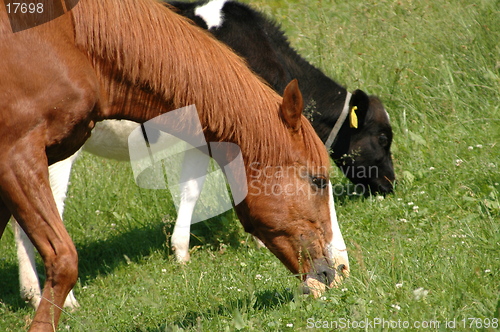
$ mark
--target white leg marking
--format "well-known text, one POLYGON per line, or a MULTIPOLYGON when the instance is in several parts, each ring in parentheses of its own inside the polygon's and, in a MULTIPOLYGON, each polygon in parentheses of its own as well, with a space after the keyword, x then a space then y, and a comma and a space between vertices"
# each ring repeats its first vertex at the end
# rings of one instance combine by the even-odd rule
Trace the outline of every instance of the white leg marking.
POLYGON ((217 28, 221 26, 223 21, 222 9, 226 1, 227 0, 213 0, 206 4, 195 9, 195 15, 200 17, 207 23, 208 29, 217 28))
POLYGON ((33 308, 37 309, 41 299, 41 291, 38 277, 35 264, 35 257, 34 248, 31 242, 25 233, 18 224, 17 222, 13 221, 13 225, 15 237, 15 241, 17 246, 17 255, 19 266, 19 277, 21 298, 29 303, 33 308))
POLYGON ((187 262, 190 258, 189 253, 190 227, 194 209, 197 201, 202 191, 203 185, 207 175, 193 179, 193 174, 203 174, 207 170, 209 159, 207 156, 197 150, 190 150, 185 153, 182 172, 180 179, 180 183, 181 199, 179 205, 177 218, 171 240, 172 247, 175 253, 176 258, 178 262, 187 262))
MULTIPOLYGON (((333 196, 333 191, 332 186, 330 181, 329 185, 330 199, 329 198, 330 216, 333 237, 331 243, 327 246, 330 257, 334 262, 336 268, 342 264, 344 265, 343 274, 347 277, 350 270, 347 251, 345 243, 338 223, 333 196)), ((338 274, 335 281, 340 282, 341 278, 337 278, 338 274)))

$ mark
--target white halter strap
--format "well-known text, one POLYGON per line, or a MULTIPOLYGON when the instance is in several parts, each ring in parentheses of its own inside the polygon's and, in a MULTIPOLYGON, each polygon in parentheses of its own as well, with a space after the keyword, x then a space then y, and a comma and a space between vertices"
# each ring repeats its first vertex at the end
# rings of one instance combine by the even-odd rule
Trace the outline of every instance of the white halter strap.
POLYGON ((352 95, 351 93, 347 92, 347 93, 343 109, 341 114, 334 126, 328 137, 327 141, 325 143, 326 148, 330 150, 330 148, 334 142, 339 131, 346 119, 348 115, 350 99, 351 99, 352 95))

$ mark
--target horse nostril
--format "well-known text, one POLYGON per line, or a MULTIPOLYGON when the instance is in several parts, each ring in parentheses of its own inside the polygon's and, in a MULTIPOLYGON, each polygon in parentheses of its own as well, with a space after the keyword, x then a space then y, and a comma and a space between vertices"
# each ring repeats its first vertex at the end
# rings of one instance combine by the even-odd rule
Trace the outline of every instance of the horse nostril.
POLYGON ((327 285, 330 285, 334 280, 336 271, 333 269, 327 266, 322 269, 322 270, 317 272, 317 279, 321 282, 327 285))

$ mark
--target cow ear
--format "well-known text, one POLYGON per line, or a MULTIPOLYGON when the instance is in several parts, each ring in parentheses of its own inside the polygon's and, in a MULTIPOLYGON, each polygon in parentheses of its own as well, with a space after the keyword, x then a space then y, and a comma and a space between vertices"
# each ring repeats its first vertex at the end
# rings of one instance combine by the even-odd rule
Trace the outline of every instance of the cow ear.
POLYGON ((303 98, 298 86, 298 81, 294 78, 287 86, 284 91, 282 104, 280 108, 281 115, 288 127, 292 129, 292 131, 298 131, 301 126, 301 119, 303 108, 303 98))
POLYGON ((355 90, 352 94, 351 101, 350 99, 349 119, 351 128, 362 128, 365 122, 366 116, 368 112, 369 108, 369 98, 367 94, 361 90, 355 90))

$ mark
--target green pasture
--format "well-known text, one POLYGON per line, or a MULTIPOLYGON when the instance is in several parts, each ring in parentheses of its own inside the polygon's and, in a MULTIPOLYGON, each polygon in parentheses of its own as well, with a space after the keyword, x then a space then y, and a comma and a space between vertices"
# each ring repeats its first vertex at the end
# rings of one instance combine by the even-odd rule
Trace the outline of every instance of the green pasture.
MULTIPOLYGON (((394 132, 393 155, 398 183, 392 196, 366 198, 348 194, 349 184, 336 169, 332 176, 337 189, 347 189, 336 198, 337 213, 350 256, 351 276, 340 288, 330 290, 320 300, 299 296, 299 281, 266 249, 259 250, 241 227, 233 211, 192 227, 192 262, 186 265, 176 264, 168 243, 176 213, 167 192, 141 189, 134 184, 130 165, 85 154, 76 162, 66 203, 65 221, 79 253, 79 280, 74 290, 82 308, 62 315, 59 331, 267 331, 348 330, 389 331, 412 330, 467 331, 499 331, 500 307, 500 2, 495 0, 400 1, 258 0, 251 3, 281 23, 295 48, 305 57, 351 91, 359 88, 382 99, 390 115, 394 132)), ((0 331, 22 331, 26 329, 34 313, 20 298, 13 234, 9 226, 0 242, 0 331)))

